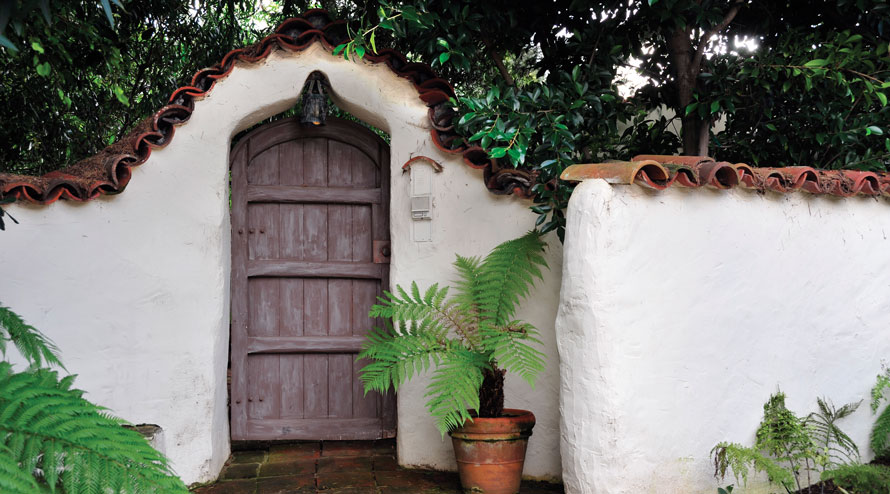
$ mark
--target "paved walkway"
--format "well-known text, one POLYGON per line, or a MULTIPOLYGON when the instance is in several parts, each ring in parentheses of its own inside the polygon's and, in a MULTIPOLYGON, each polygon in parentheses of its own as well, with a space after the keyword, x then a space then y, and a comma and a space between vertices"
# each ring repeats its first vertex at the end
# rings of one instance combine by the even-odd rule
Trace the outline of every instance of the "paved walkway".
MULTIPOLYGON (((236 451, 227 463, 217 483, 193 489, 194 494, 461 494, 457 473, 399 468, 395 458, 395 444, 393 440, 363 442, 353 441, 299 442, 245 451, 236 451)), ((562 485, 539 482, 523 482, 521 494, 562 494, 562 485)))

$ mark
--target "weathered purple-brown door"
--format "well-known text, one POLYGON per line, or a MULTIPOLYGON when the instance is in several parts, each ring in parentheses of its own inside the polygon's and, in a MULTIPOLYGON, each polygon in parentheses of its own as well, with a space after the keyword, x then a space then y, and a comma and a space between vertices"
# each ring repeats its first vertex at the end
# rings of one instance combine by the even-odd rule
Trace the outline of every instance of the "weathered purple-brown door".
POLYGON ((354 362, 365 333, 377 322, 368 317, 368 310, 388 284, 389 149, 385 142, 369 130, 352 122, 331 118, 325 126, 310 127, 290 118, 261 127, 242 138, 232 152, 232 202, 231 433, 234 440, 309 439, 372 439, 395 436, 395 401, 392 395, 364 394, 358 373, 363 363, 354 362))

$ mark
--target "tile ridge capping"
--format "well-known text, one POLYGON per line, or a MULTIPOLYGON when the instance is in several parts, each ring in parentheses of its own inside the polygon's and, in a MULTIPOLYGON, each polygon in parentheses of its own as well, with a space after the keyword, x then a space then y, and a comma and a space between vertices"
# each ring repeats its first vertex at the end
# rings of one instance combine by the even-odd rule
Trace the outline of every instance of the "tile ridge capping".
MULTIPOLYGON (((146 162, 154 148, 163 148, 173 139, 176 127, 187 122, 194 110, 194 103, 212 90, 216 82, 231 74, 236 61, 255 63, 265 59, 273 50, 282 49, 298 53, 319 40, 329 50, 349 40, 345 20, 332 20, 324 9, 311 9, 299 16, 285 20, 271 34, 255 44, 230 51, 215 66, 197 71, 189 85, 174 90, 167 104, 140 122, 125 136, 96 154, 65 168, 39 176, 0 173, 0 199, 12 197, 18 200, 40 204, 49 204, 61 199, 83 202, 105 195, 120 194, 132 178, 132 168, 146 162)), ((510 194, 526 199, 534 197, 532 190, 538 172, 502 164, 481 147, 470 145, 466 139, 455 131, 454 120, 457 114, 450 101, 457 97, 451 84, 438 76, 428 65, 409 62, 403 54, 390 49, 382 49, 375 53, 367 53, 364 58, 375 64, 385 64, 397 75, 411 81, 418 92, 418 97, 427 104, 432 129, 430 137, 437 148, 449 154, 459 154, 466 165, 483 171, 483 181, 490 192, 500 195, 510 194)))
POLYGON ((602 179, 611 184, 634 184, 656 190, 663 190, 671 186, 691 188, 709 187, 719 189, 741 188, 782 193, 787 193, 800 190, 815 194, 826 194, 839 197, 864 196, 890 196, 890 173, 884 172, 879 173, 854 170, 821 170, 806 166, 798 166, 779 168, 758 168, 742 163, 719 162, 710 157, 699 156, 638 155, 627 161, 608 161, 604 163, 578 164, 567 167, 560 176, 563 181, 576 182, 591 179, 602 179))

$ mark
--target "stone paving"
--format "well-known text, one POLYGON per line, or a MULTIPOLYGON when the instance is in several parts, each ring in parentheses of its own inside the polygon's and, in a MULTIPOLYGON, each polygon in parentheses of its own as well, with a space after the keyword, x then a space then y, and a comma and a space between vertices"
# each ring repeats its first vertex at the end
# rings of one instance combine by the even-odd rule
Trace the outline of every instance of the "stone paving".
MULTIPOLYGON (((402 468, 397 465, 394 440, 378 441, 346 441, 300 442, 263 447, 235 452, 225 465, 218 482, 191 489, 194 494, 461 494, 457 473, 402 468)), ((560 484, 527 481, 522 484, 521 494, 560 494, 564 492, 560 484)))

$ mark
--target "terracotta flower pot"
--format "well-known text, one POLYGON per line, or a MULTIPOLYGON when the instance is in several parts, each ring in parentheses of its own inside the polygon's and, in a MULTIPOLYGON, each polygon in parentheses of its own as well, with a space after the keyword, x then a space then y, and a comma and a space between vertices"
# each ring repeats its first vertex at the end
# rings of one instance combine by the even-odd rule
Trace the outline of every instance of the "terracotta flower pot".
POLYGON ((467 422, 464 426, 449 433, 452 440, 462 486, 465 493, 504 494, 517 494, 519 490, 528 439, 535 424, 535 416, 529 411, 514 409, 504 409, 504 416, 496 418, 475 418, 473 422, 467 422))

